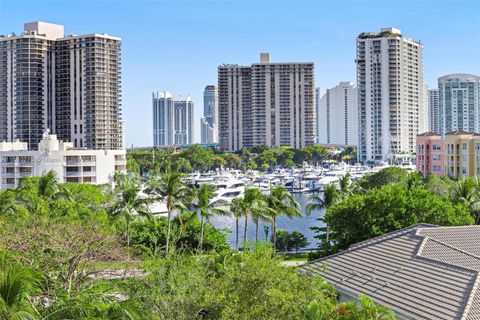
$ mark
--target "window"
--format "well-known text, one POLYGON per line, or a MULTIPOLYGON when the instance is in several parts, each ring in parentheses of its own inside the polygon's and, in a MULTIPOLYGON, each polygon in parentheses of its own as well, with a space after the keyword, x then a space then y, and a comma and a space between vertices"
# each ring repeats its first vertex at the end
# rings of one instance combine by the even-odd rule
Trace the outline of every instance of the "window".
POLYGON ((462 143, 462 150, 467 150, 467 144, 466 143, 462 143))

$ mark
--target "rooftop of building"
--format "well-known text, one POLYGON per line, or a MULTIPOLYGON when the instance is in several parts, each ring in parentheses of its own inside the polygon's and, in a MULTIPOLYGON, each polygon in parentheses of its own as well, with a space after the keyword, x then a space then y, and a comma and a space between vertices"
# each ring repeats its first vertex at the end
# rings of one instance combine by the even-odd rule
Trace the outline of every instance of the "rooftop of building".
POLYGON ((448 132, 444 135, 448 136, 451 135, 476 135, 474 134, 476 133, 467 131, 460 129, 455 130, 450 132, 448 132))
POLYGON ((78 38, 95 37, 99 37, 111 39, 120 41, 121 38, 109 35, 105 33, 99 33, 80 35, 70 34, 65 37, 64 31, 64 27, 63 25, 40 21, 35 21, 33 22, 28 22, 24 24, 24 31, 19 35, 12 33, 5 35, 0 35, 0 40, 5 40, 24 37, 39 37, 43 38, 47 40, 65 40, 78 38))
POLYGON ((472 74, 458 73, 456 74, 451 74, 443 76, 438 78, 439 81, 457 80, 466 81, 480 81, 480 77, 472 74))
POLYGON ((251 66, 247 66, 235 64, 223 64, 218 67, 221 68, 250 68, 254 66, 269 65, 302 65, 309 64, 314 65, 314 62, 277 62, 275 63, 271 62, 271 60, 270 53, 261 53, 260 56, 260 62, 256 63, 252 63, 251 66))
POLYGON ((407 40, 420 44, 420 42, 404 36, 402 35, 401 30, 393 27, 385 27, 387 28, 382 28, 381 27, 380 32, 363 32, 359 34, 357 38, 360 39, 383 38, 386 37, 402 37, 406 39, 407 40))
POLYGON ((320 275, 327 281, 335 285, 339 292, 354 297, 362 293, 367 295, 377 303, 389 307, 398 315, 407 319, 480 319, 480 245, 480 226, 441 227, 425 224, 419 224, 399 230, 372 239, 355 244, 343 252, 305 264, 300 268, 303 273, 320 275))
POLYGON ((426 137, 435 136, 439 136, 439 134, 429 131, 427 132, 425 132, 417 135, 417 137, 426 137))

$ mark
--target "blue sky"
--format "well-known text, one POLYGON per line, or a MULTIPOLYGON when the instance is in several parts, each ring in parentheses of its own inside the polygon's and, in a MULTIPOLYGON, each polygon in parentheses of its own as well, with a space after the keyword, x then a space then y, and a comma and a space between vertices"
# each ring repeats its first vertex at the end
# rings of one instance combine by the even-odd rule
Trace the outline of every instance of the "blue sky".
POLYGON ((377 31, 382 27, 395 26, 405 35, 424 43, 424 74, 429 86, 436 87, 437 77, 451 73, 471 73, 480 75, 480 1, 429 1, 277 1, 272 0, 256 1, 165 1, 143 0, 136 1, 120 0, 80 1, 70 0, 44 1, 0 0, 0 34, 23 31, 23 22, 42 21, 64 24, 66 34, 106 33, 122 37, 122 65, 123 111, 127 126, 127 145, 144 146, 152 144, 151 92, 167 90, 176 95, 191 95, 195 103, 196 121, 196 136, 199 140, 199 119, 203 110, 202 93, 206 84, 216 84, 218 64, 227 63, 248 64, 259 61, 259 52, 271 52, 273 62, 290 61, 311 61, 315 63, 316 83, 323 91, 341 81, 355 81, 355 38, 362 31, 377 31))

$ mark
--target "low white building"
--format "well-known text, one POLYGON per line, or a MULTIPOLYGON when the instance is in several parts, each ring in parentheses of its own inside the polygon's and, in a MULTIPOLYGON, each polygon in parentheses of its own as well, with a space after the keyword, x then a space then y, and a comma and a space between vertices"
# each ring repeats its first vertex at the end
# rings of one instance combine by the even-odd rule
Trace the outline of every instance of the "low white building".
POLYGON ((38 146, 38 150, 29 150, 26 142, 14 141, 16 142, 0 142, 0 173, 1 189, 17 187, 21 178, 25 176, 40 176, 48 171, 53 170, 56 174, 59 182, 66 182, 99 184, 112 183, 115 172, 126 172, 126 155, 125 150, 90 150, 78 148, 74 148, 72 142, 65 142, 57 140, 57 136, 45 132, 38 146))

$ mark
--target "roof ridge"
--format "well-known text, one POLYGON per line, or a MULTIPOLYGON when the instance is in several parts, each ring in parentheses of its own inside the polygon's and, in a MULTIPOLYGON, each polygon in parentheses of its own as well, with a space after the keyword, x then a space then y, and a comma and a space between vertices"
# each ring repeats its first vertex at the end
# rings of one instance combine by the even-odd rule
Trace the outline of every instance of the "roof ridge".
POLYGON ((424 223, 418 223, 413 225, 392 231, 370 239, 365 240, 352 244, 346 251, 351 249, 355 249, 383 241, 387 239, 393 238, 399 235, 402 235, 411 231, 422 229, 432 229, 440 227, 432 224, 424 223))
MULTIPOLYGON (((303 266, 309 265, 309 264, 322 262, 324 260, 329 259, 333 257, 340 256, 344 254, 364 248, 368 246, 375 245, 394 238, 399 237, 417 230, 420 228, 415 229, 416 226, 421 225, 429 225, 421 223, 414 225, 396 230, 378 237, 373 238, 369 240, 366 240, 356 243, 361 245, 356 246, 356 244, 354 244, 345 250, 325 257, 310 261, 302 265, 303 266), (374 239, 378 239, 370 243, 362 244, 371 240, 374 239), (383 238, 386 235, 390 235, 390 236, 383 238)), ((438 227, 433 225, 431 226, 438 227)))
MULTIPOLYGON (((428 227, 418 228, 421 229, 439 229, 437 230, 445 229, 464 228, 470 228, 475 227, 480 228, 480 225, 459 225, 455 226, 442 226, 439 228, 428 227)), ((438 227, 440 226, 436 226, 434 227, 438 227)))
POLYGON ((474 300, 476 295, 479 293, 478 290, 480 283, 480 277, 478 272, 477 271, 477 275, 473 285, 470 291, 470 294, 465 305, 464 312, 462 316, 461 320, 467 320, 474 300))

